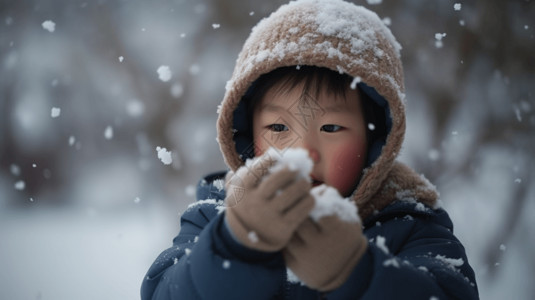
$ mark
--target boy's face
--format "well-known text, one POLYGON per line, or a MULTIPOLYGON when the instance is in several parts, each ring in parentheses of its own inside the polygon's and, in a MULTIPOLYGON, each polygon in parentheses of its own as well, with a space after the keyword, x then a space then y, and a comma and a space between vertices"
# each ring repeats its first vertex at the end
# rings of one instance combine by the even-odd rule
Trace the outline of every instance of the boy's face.
POLYGON ((303 95, 303 83, 290 90, 280 90, 277 85, 271 88, 255 108, 253 116, 253 131, 255 146, 255 155, 260 157, 270 146, 280 149, 298 147, 307 149, 314 163, 312 174, 313 185, 318 185, 324 183, 335 188, 345 197, 350 195, 359 179, 366 161, 367 145, 365 123, 358 92, 348 87, 345 93, 345 98, 329 93, 324 89, 319 93, 317 98, 310 95, 303 95))

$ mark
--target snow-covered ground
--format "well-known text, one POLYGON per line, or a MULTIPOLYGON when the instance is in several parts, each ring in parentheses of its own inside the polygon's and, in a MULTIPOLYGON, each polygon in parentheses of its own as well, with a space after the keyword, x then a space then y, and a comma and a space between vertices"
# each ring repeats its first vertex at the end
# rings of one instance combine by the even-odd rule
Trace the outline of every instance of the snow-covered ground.
POLYGON ((88 299, 139 299, 139 290, 144 274, 160 250, 169 246, 171 236, 175 234, 159 215, 164 215, 162 208, 143 208, 141 205, 110 212, 100 212, 78 208, 43 209, 22 213, 15 211, 3 210, 0 214, 0 235, 2 240, 0 264, 2 270, 0 274, 1 290, 0 294, 2 299, 88 299))

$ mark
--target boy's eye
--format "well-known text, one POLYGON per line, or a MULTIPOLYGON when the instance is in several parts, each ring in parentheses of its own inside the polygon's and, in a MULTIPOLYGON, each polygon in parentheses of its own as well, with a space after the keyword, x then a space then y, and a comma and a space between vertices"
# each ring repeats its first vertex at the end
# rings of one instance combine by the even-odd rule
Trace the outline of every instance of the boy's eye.
POLYGON ((329 125, 324 125, 321 127, 321 131, 330 132, 336 132, 343 128, 342 127, 338 125, 328 124, 329 125))
POLYGON ((276 132, 280 132, 287 131, 290 129, 285 125, 281 124, 272 124, 267 127, 272 131, 276 132))

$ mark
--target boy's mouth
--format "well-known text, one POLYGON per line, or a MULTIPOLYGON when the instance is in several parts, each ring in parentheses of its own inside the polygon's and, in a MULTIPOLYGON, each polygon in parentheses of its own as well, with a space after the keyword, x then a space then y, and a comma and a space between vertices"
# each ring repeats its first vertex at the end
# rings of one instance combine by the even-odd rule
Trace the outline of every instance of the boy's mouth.
POLYGON ((311 176, 312 182, 312 187, 315 187, 320 185, 324 183, 323 182, 319 180, 318 181, 315 177, 311 176))

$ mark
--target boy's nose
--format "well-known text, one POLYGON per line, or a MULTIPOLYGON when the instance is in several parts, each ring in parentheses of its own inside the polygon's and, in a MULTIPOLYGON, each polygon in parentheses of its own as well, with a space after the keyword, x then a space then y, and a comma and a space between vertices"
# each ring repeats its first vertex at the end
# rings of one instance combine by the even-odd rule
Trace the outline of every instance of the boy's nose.
POLYGON ((295 144, 294 147, 298 147, 306 149, 308 151, 309 155, 312 160, 314 164, 316 164, 320 162, 321 157, 320 153, 316 147, 314 147, 310 141, 301 140, 295 144))
POLYGON ((318 151, 318 150, 311 148, 305 148, 307 149, 312 160, 314 164, 315 164, 319 163, 320 159, 320 155, 318 151))

